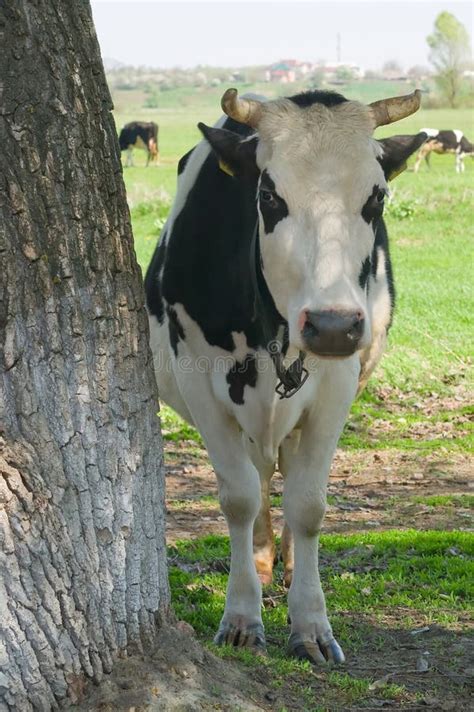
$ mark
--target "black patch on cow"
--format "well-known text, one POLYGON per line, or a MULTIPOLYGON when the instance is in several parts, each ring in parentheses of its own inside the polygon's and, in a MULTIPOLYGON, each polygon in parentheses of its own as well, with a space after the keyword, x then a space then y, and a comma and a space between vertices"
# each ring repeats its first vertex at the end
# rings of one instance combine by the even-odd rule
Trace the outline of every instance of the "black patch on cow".
POLYGON ((229 385, 229 396, 234 403, 240 405, 244 404, 244 392, 245 386, 249 386, 255 388, 257 381, 257 373, 255 357, 251 355, 247 355, 243 362, 236 362, 229 371, 226 376, 226 380, 229 385))
POLYGON ((164 323, 164 307, 161 286, 159 278, 159 274, 164 261, 166 249, 166 230, 164 230, 161 236, 157 247, 154 253, 149 267, 146 274, 144 284, 147 301, 147 306, 151 314, 155 315, 160 325, 164 323))
POLYGON ((290 100, 301 108, 305 108, 318 103, 328 107, 332 107, 345 102, 348 101, 344 96, 336 92, 315 90, 313 91, 308 91, 289 97, 290 100))
POLYGON ((428 137, 427 144, 433 143, 434 144, 441 144, 443 151, 448 152, 469 153, 473 152, 474 147, 464 135, 463 133, 459 141, 456 134, 453 130, 440 130, 436 136, 428 137))
POLYGON ((139 137, 147 148, 150 140, 153 140, 158 147, 158 125, 154 122, 130 122, 124 126, 119 135, 119 143, 121 151, 128 149, 131 146, 135 146, 137 140, 139 137))
POLYGON ((271 234, 274 230, 277 224, 289 214, 288 207, 285 201, 276 191, 274 182, 266 170, 261 173, 261 180, 259 188, 258 201, 264 224, 265 234, 271 234))
POLYGON ((422 131, 415 135, 398 135, 377 141, 383 146, 383 155, 378 159, 381 165, 387 180, 391 179, 397 175, 406 168, 406 162, 411 155, 420 148, 420 147, 426 140, 427 134, 422 131))
POLYGON ((378 185, 374 185, 373 190, 363 207, 361 211, 362 218, 369 224, 373 221, 379 219, 383 214, 385 191, 381 190, 378 185))
POLYGON ((201 122, 197 126, 211 146, 217 157, 224 165, 226 169, 231 175, 250 180, 254 180, 259 175, 259 171, 256 161, 256 157, 257 139, 243 140, 240 134, 225 128, 209 127, 201 122))
POLYGON ((451 130, 441 130, 437 135, 428 139, 428 142, 436 142, 440 143, 445 151, 454 151, 458 148, 459 142, 455 133, 451 130))
POLYGON ((383 218, 377 221, 375 228, 375 240, 371 260, 372 270, 372 275, 375 280, 378 267, 378 251, 380 250, 384 253, 385 263, 385 276, 387 280, 391 307, 391 314, 389 328, 391 324, 395 304, 396 296, 394 284, 393 271, 390 255, 387 230, 383 218))
POLYGON ((179 340, 183 340, 185 336, 184 328, 179 320, 178 316, 175 309, 167 305, 166 311, 168 318, 168 322, 170 343, 174 352, 176 358, 178 354, 178 346, 179 340))
POLYGON ((188 162, 189 159, 194 150, 194 148, 189 151, 183 156, 180 159, 178 163, 177 176, 181 175, 184 171, 188 162))
POLYGON ((461 138, 458 149, 460 153, 465 153, 470 154, 474 153, 474 145, 463 135, 461 138))
POLYGON ((363 289, 366 287, 368 279, 371 269, 371 262, 370 257, 367 257, 362 265, 361 271, 358 278, 360 287, 363 289))
MULTIPOLYGON (((284 321, 278 313, 261 271, 258 235, 255 230, 258 216, 255 197, 257 192, 257 175, 241 180, 231 178, 220 169, 217 156, 212 151, 204 162, 181 210, 174 220, 172 231, 168 236, 163 257, 164 266, 161 291, 167 305, 180 304, 201 329, 207 342, 232 353, 235 348, 232 332, 243 333, 250 350, 265 347, 276 335, 279 327, 284 321), (267 316, 262 324, 262 312, 267 316)), ((152 299, 151 285, 155 285, 162 261, 154 257, 147 274, 147 303, 152 299)), ((227 118, 222 128, 234 131, 242 138, 249 137, 255 132, 251 128, 227 118)))

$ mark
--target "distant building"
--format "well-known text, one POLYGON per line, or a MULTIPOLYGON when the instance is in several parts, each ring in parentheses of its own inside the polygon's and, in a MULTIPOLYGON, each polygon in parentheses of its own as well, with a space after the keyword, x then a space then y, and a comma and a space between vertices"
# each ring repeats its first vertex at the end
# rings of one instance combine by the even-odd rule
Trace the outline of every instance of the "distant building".
POLYGON ((293 59, 285 59, 271 65, 265 72, 265 80, 269 82, 292 83, 309 73, 312 69, 312 64, 308 62, 305 62, 293 59))
POLYGON ((400 69, 393 69, 389 68, 382 71, 382 78, 388 81, 392 81, 403 82, 408 81, 409 77, 408 77, 407 73, 400 69))
POLYGON ((363 79, 365 75, 365 71, 359 66, 351 62, 340 62, 330 65, 319 65, 314 67, 314 70, 323 76, 326 81, 333 82, 342 78, 363 79))

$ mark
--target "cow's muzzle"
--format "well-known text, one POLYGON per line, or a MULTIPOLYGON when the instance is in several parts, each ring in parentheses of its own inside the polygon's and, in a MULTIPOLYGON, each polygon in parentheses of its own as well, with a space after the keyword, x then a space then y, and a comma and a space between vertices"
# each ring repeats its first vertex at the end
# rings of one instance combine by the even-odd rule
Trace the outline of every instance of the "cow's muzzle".
POLYGON ((306 311, 302 332, 303 341, 307 349, 317 355, 328 357, 344 357, 352 355, 357 349, 364 331, 364 314, 360 311, 330 310, 322 311, 306 311))

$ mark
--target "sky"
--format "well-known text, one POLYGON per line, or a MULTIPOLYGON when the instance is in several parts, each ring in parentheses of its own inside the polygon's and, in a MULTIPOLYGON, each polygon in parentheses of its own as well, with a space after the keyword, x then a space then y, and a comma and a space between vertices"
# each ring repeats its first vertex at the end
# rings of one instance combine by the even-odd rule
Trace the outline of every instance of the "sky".
POLYGON ((315 62, 322 59, 329 64, 337 61, 337 35, 340 35, 342 61, 355 63, 363 68, 380 68, 386 61, 395 59, 405 69, 415 65, 428 66, 428 48, 425 37, 432 31, 436 16, 443 10, 451 12, 465 25, 472 37, 473 21, 473 4, 464 1, 434 2, 427 0, 362 2, 358 0, 291 2, 257 1, 228 1, 209 2, 175 0, 171 2, 122 0, 91 0, 93 15, 103 57, 118 60, 128 65, 169 68, 174 66, 193 67, 199 64, 217 66, 240 66, 271 63, 281 58, 292 58, 315 62))

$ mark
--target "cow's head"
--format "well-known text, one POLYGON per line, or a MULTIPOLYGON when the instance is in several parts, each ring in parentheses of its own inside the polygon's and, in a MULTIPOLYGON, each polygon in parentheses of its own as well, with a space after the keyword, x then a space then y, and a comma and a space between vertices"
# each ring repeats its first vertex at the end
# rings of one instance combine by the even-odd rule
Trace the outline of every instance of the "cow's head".
POLYGON ((374 244, 376 225, 383 212, 388 179, 399 170, 410 153, 402 146, 385 145, 372 137, 374 127, 403 118, 416 111, 420 103, 420 93, 378 102, 365 106, 334 93, 314 92, 268 102, 239 98, 234 88, 224 94, 222 105, 225 113, 237 122, 251 126, 258 132, 245 138, 224 129, 199 126, 221 160, 237 178, 257 180, 257 201, 259 220, 259 234, 264 276, 278 311, 288 321, 290 344, 298 349, 333 358, 349 356, 370 343, 371 329, 367 299, 367 281, 374 244))

